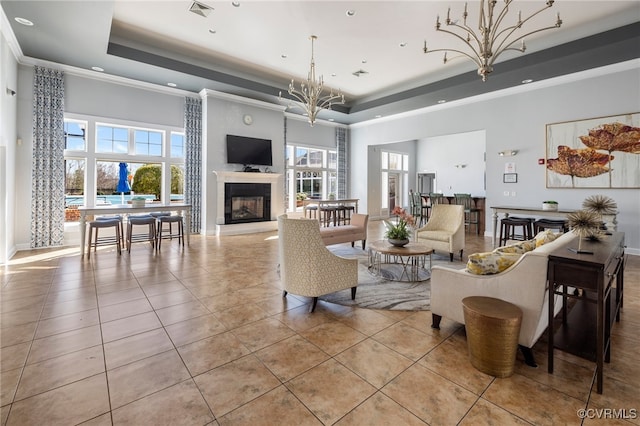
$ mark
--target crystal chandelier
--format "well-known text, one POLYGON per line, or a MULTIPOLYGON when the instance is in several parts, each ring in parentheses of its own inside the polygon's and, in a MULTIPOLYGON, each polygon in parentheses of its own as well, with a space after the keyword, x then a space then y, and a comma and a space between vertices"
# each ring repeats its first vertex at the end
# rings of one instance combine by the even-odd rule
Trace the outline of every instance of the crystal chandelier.
POLYGON ((288 93, 301 103, 308 117, 308 121, 312 127, 318 112, 322 109, 331 109, 333 102, 337 103, 344 104, 344 95, 339 91, 335 94, 332 88, 328 95, 322 95, 323 87, 323 78, 321 75, 316 82, 314 55, 314 42, 318 37, 311 34, 311 60, 310 69, 307 80, 301 82, 299 90, 294 88, 294 80, 292 79, 288 89, 288 93))
POLYGON ((494 19, 494 10, 497 0, 480 0, 480 14, 478 24, 479 35, 467 24, 467 6, 466 2, 462 18, 463 22, 461 26, 458 20, 450 20, 450 8, 448 9, 445 23, 447 27, 453 27, 455 31, 441 28, 440 17, 438 16, 436 22, 436 30, 452 35, 461 41, 471 49, 471 53, 455 49, 442 49, 428 50, 426 39, 423 48, 424 53, 444 51, 444 64, 448 61, 447 52, 455 52, 467 57, 476 63, 478 67, 478 73, 485 82, 488 75, 493 71, 493 64, 499 55, 508 50, 514 50, 522 52, 526 50, 524 38, 530 35, 547 30, 560 27, 562 23, 559 13, 554 25, 529 32, 523 35, 516 34, 517 30, 521 29, 524 24, 538 14, 553 6, 554 0, 548 0, 544 7, 523 20, 519 11, 518 20, 512 25, 499 30, 499 28, 508 13, 512 0, 504 0, 504 7, 494 19), (516 42, 521 42, 520 47, 512 47, 516 42))

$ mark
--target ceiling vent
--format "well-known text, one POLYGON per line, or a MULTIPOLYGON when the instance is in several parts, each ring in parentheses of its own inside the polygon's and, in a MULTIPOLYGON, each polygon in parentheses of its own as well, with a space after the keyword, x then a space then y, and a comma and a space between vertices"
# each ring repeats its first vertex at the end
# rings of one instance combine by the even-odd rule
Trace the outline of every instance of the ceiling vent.
POLYGON ((207 17, 213 9, 213 8, 210 7, 202 3, 195 1, 190 5, 189 11, 190 11, 198 15, 205 17, 207 17))
POLYGON ((361 69, 357 71, 352 73, 354 76, 359 77, 363 75, 368 74, 368 72, 364 70, 361 69))

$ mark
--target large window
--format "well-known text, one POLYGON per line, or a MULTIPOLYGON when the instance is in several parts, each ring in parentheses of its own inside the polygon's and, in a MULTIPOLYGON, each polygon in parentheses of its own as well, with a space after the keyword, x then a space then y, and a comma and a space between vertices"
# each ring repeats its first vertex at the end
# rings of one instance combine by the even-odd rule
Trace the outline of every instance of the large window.
MULTIPOLYGON (((65 210, 73 210, 78 205, 118 204, 129 201, 136 194, 157 202, 183 201, 184 189, 184 163, 185 151, 183 130, 172 127, 125 122, 118 120, 98 120, 94 118, 70 114, 65 117, 65 165, 66 169, 65 190, 65 210), (119 184, 125 177, 131 190, 126 192, 118 192, 119 184)), ((76 215, 71 211, 66 216, 68 220, 77 220, 76 215)))
POLYGON ((337 194, 337 154, 336 150, 330 150, 300 146, 288 145, 286 149, 286 160, 287 209, 294 212, 298 205, 297 200, 302 197, 320 198, 325 199, 337 194))

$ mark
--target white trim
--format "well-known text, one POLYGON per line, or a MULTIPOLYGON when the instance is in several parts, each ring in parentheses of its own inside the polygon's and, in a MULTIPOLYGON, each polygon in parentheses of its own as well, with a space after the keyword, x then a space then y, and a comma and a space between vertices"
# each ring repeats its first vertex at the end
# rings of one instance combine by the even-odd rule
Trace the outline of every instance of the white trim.
POLYGON ((44 60, 31 57, 22 56, 19 60, 20 65, 35 66, 41 66, 56 69, 63 71, 67 74, 103 81, 107 81, 125 86, 148 90, 165 94, 182 97, 186 96, 197 97, 195 92, 188 91, 181 89, 150 83, 128 78, 81 68, 44 60))
POLYGON ((636 69, 640 69, 640 58, 627 61, 556 77, 504 89, 448 102, 443 104, 433 105, 379 118, 354 123, 349 126, 351 128, 357 128, 367 126, 373 123, 380 123, 419 115, 430 112, 462 106, 499 98, 546 88, 579 81, 596 77, 636 69))
POLYGON ((281 105, 277 105, 263 101, 244 97, 237 95, 227 93, 204 88, 199 93, 203 100, 207 98, 207 97, 211 97, 223 100, 244 104, 277 111, 283 111, 287 108, 281 105))
POLYGON ((17 61, 23 57, 23 53, 13 31, 9 21, 2 7, 0 7, 0 28, 1 32, 4 36, 13 54, 17 61))
MULTIPOLYGON (((339 123, 326 120, 317 118, 313 125, 318 124, 327 126, 332 127, 339 127, 347 129, 350 128, 348 124, 339 123)), ((292 119, 298 121, 303 121, 308 123, 308 117, 303 115, 293 113, 285 111, 284 114, 286 118, 292 119)))

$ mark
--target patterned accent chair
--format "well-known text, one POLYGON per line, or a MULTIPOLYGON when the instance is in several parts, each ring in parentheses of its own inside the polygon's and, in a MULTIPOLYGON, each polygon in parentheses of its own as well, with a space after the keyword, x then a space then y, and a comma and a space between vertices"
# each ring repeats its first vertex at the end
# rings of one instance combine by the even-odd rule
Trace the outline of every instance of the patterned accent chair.
POLYGON ((435 250, 447 251, 450 255, 450 261, 453 261, 453 257, 455 252, 459 251, 461 260, 465 245, 464 206, 460 205, 437 204, 432 206, 431 216, 425 226, 417 230, 417 240, 435 250))
POLYGON ((313 301, 308 312, 313 312, 317 303, 318 296, 350 288, 352 299, 355 299, 358 280, 358 261, 354 259, 347 259, 335 255, 326 248, 320 235, 319 224, 317 220, 302 219, 290 219, 285 215, 280 215, 278 219, 279 252, 280 272, 284 298, 289 293, 307 297, 313 297, 313 301))

